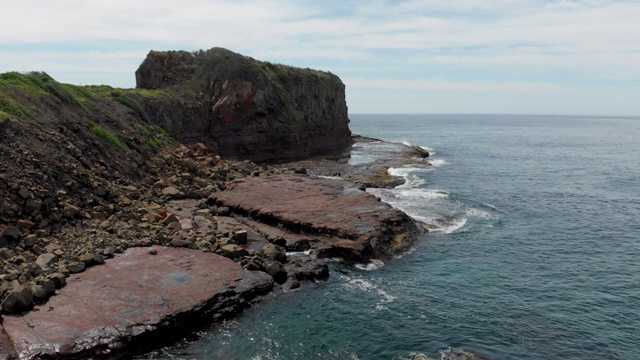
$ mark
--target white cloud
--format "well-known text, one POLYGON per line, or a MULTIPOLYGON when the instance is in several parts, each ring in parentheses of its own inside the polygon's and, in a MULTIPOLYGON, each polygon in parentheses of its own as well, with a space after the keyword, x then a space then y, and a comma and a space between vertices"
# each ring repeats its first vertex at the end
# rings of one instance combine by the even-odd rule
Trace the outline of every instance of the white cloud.
POLYGON ((440 80, 427 81, 419 80, 368 79, 362 78, 344 78, 343 80, 348 88, 375 88, 395 90, 407 90, 461 92, 490 92, 501 93, 524 94, 535 94, 565 92, 571 89, 569 86, 549 83, 519 82, 504 82, 500 83, 492 82, 455 82, 440 80))
POLYGON ((572 0, 453 0, 365 1, 207 0, 108 0, 0 0, 3 17, 0 27, 0 71, 20 69, 41 70, 46 66, 57 71, 132 73, 150 49, 194 50, 220 46, 264 60, 298 65, 311 64, 328 69, 359 69, 345 74, 357 86, 405 86, 443 91, 542 92, 567 90, 562 78, 553 79, 554 84, 530 83, 537 73, 548 78, 564 73, 581 78, 579 82, 638 79, 640 70, 640 1, 572 0), (508 83, 489 84, 489 74, 504 71, 527 75, 508 83), (424 80, 423 69, 435 68, 440 71, 444 81, 424 80), (415 84, 394 80, 393 74, 401 72, 416 74, 415 84), (458 78, 463 69, 467 79, 458 78))

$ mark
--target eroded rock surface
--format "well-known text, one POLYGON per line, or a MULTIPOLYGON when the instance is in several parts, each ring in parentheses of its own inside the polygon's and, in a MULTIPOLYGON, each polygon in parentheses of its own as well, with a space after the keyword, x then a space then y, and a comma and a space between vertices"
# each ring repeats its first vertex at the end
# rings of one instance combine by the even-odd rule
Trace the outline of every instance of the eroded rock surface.
POLYGON ((107 356, 133 349, 137 351, 165 339, 177 339, 198 329, 198 325, 204 325, 237 314, 255 298, 270 291, 273 286, 273 279, 265 273, 247 271, 231 260, 214 254, 191 250, 155 246, 150 248, 132 248, 108 261, 103 265, 69 277, 67 286, 45 304, 22 316, 17 315, 5 316, 3 324, 7 336, 0 336, 0 349, 10 357, 11 342, 20 359, 59 357, 76 357, 107 356))
POLYGON ((300 158, 342 149, 351 143, 344 84, 337 76, 327 72, 298 68, 258 61, 221 48, 191 53, 184 51, 151 51, 136 72, 137 88, 162 91, 157 97, 141 96, 137 98, 144 108, 150 120, 166 129, 183 142, 191 143, 202 142, 226 158, 245 159, 256 161, 267 161, 300 158), (169 93, 180 93, 179 97, 160 96, 169 93))
POLYGON ((379 200, 374 196, 359 189, 354 185, 344 181, 292 174, 240 179, 229 183, 224 191, 213 194, 217 203, 228 207, 236 214, 249 217, 265 225, 291 233, 311 236, 313 241, 311 245, 318 253, 318 257, 339 257, 351 262, 361 262, 376 258, 384 258, 409 249, 420 231, 414 221, 404 213, 379 200))

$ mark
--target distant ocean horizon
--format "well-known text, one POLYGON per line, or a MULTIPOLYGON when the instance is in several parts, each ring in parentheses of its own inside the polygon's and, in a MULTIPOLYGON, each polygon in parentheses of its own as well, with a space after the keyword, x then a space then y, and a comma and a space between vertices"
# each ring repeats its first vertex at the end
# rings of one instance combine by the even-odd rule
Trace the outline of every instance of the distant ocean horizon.
POLYGON ((420 146, 431 152, 430 166, 415 165, 390 169, 389 173, 406 178, 406 183, 394 189, 367 189, 372 193, 415 218, 429 229, 414 249, 387 263, 377 262, 349 268, 333 263, 329 280, 257 305, 237 319, 202 332, 198 337, 138 358, 145 359, 408 359, 423 355, 434 358, 458 349, 467 349, 493 359, 632 359, 640 357, 640 117, 556 115, 349 114, 353 134, 420 146))

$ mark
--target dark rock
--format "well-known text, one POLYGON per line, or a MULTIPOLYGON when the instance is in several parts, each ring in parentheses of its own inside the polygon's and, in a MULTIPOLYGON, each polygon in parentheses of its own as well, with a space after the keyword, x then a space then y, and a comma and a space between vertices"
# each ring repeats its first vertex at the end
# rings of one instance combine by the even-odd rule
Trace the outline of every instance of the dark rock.
POLYGON ((273 244, 269 244, 263 249, 263 253, 266 259, 283 263, 287 261, 287 257, 284 248, 280 246, 273 244))
POLYGON ((221 252, 222 250, 223 255, 232 259, 235 259, 244 256, 248 255, 248 254, 247 250, 237 245, 233 244, 228 244, 220 247, 221 252))
POLYGON ((60 288, 63 287, 66 283, 66 279, 65 275, 59 272, 49 275, 48 278, 49 280, 53 281, 54 284, 56 288, 60 288))
POLYGON ((279 284, 284 284, 287 280, 288 275, 282 263, 275 261, 265 261, 264 264, 265 272, 272 276, 274 281, 279 284))
POLYGON ((239 230, 235 232, 234 231, 233 237, 239 245, 240 244, 247 244, 248 235, 248 231, 246 230, 239 230))
POLYGON ((68 272, 72 274, 78 273, 84 271, 85 267, 85 263, 83 262, 73 262, 67 265, 68 272))
POLYGON ((23 285, 18 285, 11 289, 7 294, 0 305, 4 313, 13 313, 22 311, 27 309, 32 306, 33 302, 33 297, 30 288, 23 285))
POLYGON ((7 226, 2 233, 2 236, 6 238, 10 241, 18 241, 20 237, 20 231, 17 227, 11 226, 7 226))
POLYGON ((136 72, 137 88, 156 89, 171 88, 186 95, 181 99, 169 99, 140 96, 137 100, 141 102, 151 121, 164 127, 181 141, 188 143, 203 142, 209 149, 214 149, 227 158, 239 158, 260 161, 303 157, 342 149, 351 144, 344 85, 338 77, 330 73, 260 62, 218 47, 210 50, 191 53, 180 51, 151 51, 136 72))
POLYGON ((301 254, 298 254, 289 256, 289 262, 283 266, 291 278, 294 277, 299 280, 326 280, 329 276, 329 270, 327 265, 324 261, 301 254))

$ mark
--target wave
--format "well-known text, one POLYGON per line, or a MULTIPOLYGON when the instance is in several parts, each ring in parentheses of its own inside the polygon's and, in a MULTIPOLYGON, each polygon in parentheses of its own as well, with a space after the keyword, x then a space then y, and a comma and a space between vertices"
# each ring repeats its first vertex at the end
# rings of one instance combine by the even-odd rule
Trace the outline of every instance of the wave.
POLYGON ((361 270, 368 271, 373 271, 381 268, 385 265, 383 261, 375 259, 368 263, 366 264, 355 264, 355 267, 361 270))
POLYGON ((383 310, 387 308, 382 304, 392 303, 398 298, 388 293, 377 285, 368 280, 361 278, 353 278, 346 275, 341 275, 346 281, 343 285, 346 289, 351 290, 358 290, 371 293, 375 293, 381 296, 381 300, 377 302, 375 308, 378 310, 383 310))
POLYGON ((428 161, 432 166, 437 167, 444 165, 448 163, 446 160, 442 159, 436 159, 434 160, 430 160, 428 161))

